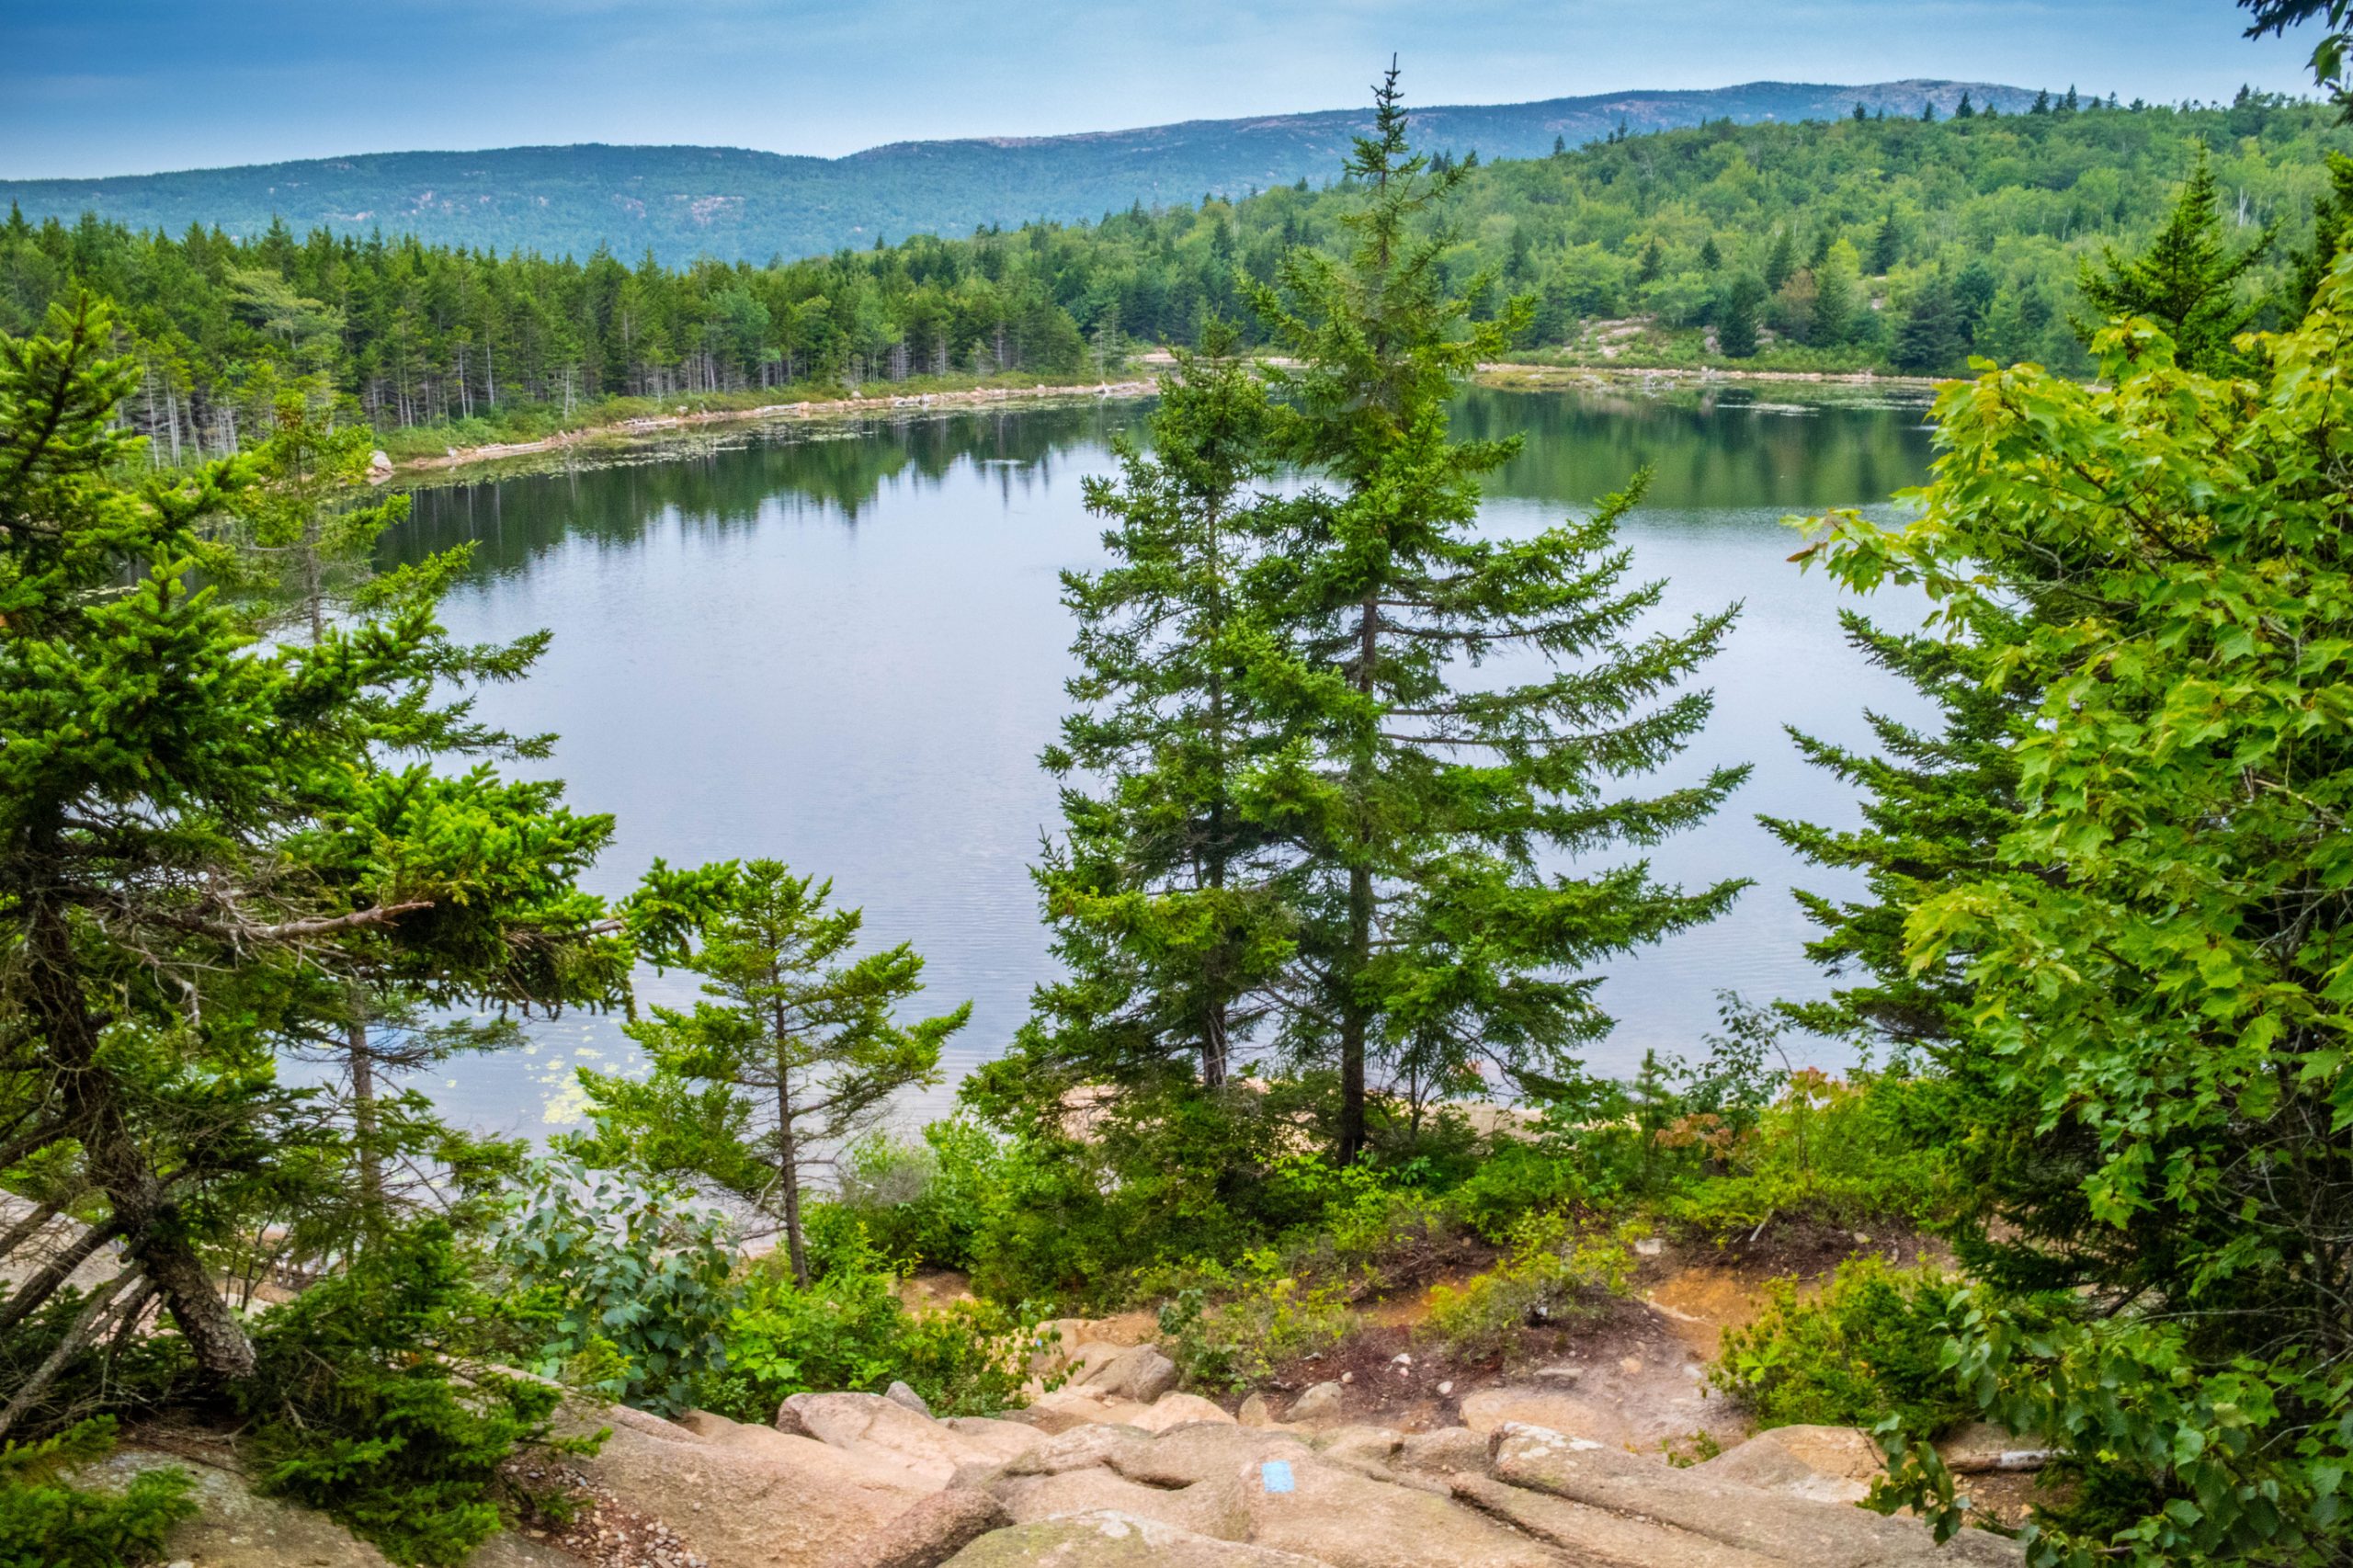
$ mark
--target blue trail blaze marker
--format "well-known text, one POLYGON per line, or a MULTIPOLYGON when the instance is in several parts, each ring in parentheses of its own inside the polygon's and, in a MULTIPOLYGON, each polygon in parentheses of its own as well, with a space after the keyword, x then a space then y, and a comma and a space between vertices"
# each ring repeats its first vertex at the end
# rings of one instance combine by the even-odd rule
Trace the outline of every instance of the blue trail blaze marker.
POLYGON ((1262 1481, 1264 1491, 1269 1494, 1282 1493, 1286 1494, 1294 1492, 1294 1479, 1290 1464, 1285 1460, 1274 1460, 1262 1462, 1262 1481))

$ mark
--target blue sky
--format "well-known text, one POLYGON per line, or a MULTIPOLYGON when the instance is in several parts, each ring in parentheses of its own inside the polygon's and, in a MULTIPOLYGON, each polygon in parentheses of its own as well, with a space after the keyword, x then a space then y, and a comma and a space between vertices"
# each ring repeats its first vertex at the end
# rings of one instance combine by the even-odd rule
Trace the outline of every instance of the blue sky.
POLYGON ((1709 86, 1765 78, 1846 83, 1924 75, 2065 86, 2165 99, 2226 97, 2239 83, 2302 91, 2309 40, 2244 41, 2231 0, 0 0, 0 176, 80 176, 391 150, 580 142, 718 143, 831 155, 897 139, 1070 131, 1350 105, 1392 49, 1402 54, 1410 97, 1423 103, 1512 101, 1638 87, 1709 86))

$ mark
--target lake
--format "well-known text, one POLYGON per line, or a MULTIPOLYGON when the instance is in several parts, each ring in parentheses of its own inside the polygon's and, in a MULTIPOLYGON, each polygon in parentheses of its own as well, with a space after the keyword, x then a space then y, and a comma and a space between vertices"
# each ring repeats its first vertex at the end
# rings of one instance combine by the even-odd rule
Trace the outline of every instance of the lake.
MULTIPOLYGON (((948 1086, 904 1108, 909 1119, 946 1110, 957 1075, 1004 1048, 1051 961, 1027 869, 1056 820, 1054 787, 1034 761, 1063 710, 1069 630, 1056 574, 1100 562, 1100 524, 1082 508, 1080 479, 1110 468, 1109 437, 1144 419, 1149 404, 1103 403, 745 429, 722 440, 592 467, 426 488, 388 547, 401 560, 471 540, 476 555, 444 619, 461 641, 551 630, 551 646, 529 680, 483 694, 483 714, 513 729, 561 735, 547 769, 567 780, 575 807, 617 814, 619 836, 590 884, 619 896, 657 855, 675 865, 764 855, 833 878, 838 901, 864 907, 871 939, 911 940, 928 961, 926 1003, 974 1002, 972 1024, 950 1046, 948 1086)), ((1725 987, 1760 999, 1822 994, 1790 886, 1836 892, 1856 885, 1796 862, 1754 820, 1759 812, 1844 824, 1857 815, 1847 790, 1798 760, 1784 726, 1860 744, 1866 708, 1913 715, 1922 705, 1842 641, 1835 585, 1786 562, 1796 544, 1784 516, 1857 505, 1893 521, 1890 493, 1923 481, 1931 449, 1921 406, 1859 398, 1792 404, 1754 392, 1472 392, 1457 413, 1461 434, 1523 437, 1524 451, 1489 483, 1482 528, 1525 533, 1652 469, 1649 494, 1623 528, 1639 576, 1665 579, 1667 620, 1742 600, 1740 623, 1704 679, 1718 696, 1712 725, 1666 781, 1728 761, 1754 763, 1754 777, 1713 824, 1653 852, 1668 880, 1756 879, 1730 916, 1613 966, 1600 995, 1620 1024, 1590 1065, 1630 1074, 1647 1048, 1699 1055, 1725 987)), ((616 1018, 570 1014, 533 1024, 527 1051, 456 1065, 426 1087, 459 1119, 484 1128, 543 1135, 571 1115, 570 1067, 631 1059, 616 1018)), ((642 996, 670 1003, 692 996, 691 977, 644 975, 642 996)), ((1916 622, 1920 602, 1891 593, 1870 607, 1889 622, 1916 622)))

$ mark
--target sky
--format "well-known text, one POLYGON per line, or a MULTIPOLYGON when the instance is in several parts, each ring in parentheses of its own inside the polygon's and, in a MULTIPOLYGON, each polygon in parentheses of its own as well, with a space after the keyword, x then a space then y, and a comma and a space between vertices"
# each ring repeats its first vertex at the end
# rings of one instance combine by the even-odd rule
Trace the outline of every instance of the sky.
POLYGON ((375 152, 594 142, 718 144, 831 156, 896 140, 1053 133, 1351 106, 1392 51, 1401 57, 1410 102, 1509 102, 1648 87, 1710 87, 1763 79, 1847 84, 1913 77, 1991 81, 2167 100, 2225 97, 2240 85, 2308 91, 2309 39, 2245 42, 2232 0, 0 0, 0 177, 89 176, 375 152))

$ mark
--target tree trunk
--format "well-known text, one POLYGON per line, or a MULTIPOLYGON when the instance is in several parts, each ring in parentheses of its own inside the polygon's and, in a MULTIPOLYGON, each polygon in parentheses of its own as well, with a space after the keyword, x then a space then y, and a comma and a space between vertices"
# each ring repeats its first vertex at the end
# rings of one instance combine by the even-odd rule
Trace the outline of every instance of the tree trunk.
POLYGON ((372 1234, 381 1224, 384 1211, 384 1191, 376 1090, 363 994, 359 987, 353 986, 351 999, 354 1012, 347 1025, 347 1041, 353 1101, 353 1120, 363 1215, 363 1227, 372 1234))
MULTIPOLYGON (((1370 1017, 1358 990, 1370 961, 1373 901, 1372 873, 1365 859, 1370 849, 1370 814, 1367 801, 1376 767, 1371 736, 1359 741, 1358 755, 1351 762, 1351 784, 1358 819, 1355 845, 1356 860, 1349 871, 1349 928, 1341 1001, 1339 1163, 1353 1164, 1366 1142, 1366 1046, 1370 1017)), ((1362 694, 1372 694, 1378 645, 1379 608, 1375 590, 1368 589, 1361 606, 1357 687, 1362 694)))
POLYGON ((39 1035, 47 1040, 66 1118, 82 1140, 91 1176, 111 1206, 113 1224, 142 1270, 161 1290, 201 1371, 217 1380, 242 1381, 256 1369, 253 1346, 215 1289, 192 1244, 182 1233, 176 1205, 142 1151, 123 1115, 111 1075, 98 1060, 99 1021, 88 1011, 65 912, 56 902, 37 896, 25 903, 28 1011, 39 1035))

